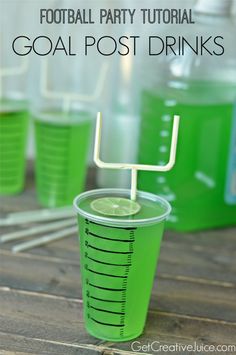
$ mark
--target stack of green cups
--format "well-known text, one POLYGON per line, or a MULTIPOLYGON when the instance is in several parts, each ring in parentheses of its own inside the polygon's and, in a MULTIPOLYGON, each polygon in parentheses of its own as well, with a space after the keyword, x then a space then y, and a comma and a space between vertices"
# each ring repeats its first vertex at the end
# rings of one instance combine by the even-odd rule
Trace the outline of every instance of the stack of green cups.
POLYGON ((25 102, 14 100, 1 100, 0 103, 0 195, 11 194, 15 194, 21 192, 24 186, 25 170, 25 150, 27 137, 28 117, 27 107, 25 102))
POLYGON ((90 134, 92 123, 92 115, 87 112, 73 112, 67 113, 55 112, 41 112, 33 115, 34 120, 36 147, 36 182, 38 199, 42 205, 49 207, 55 207, 71 205, 74 197, 83 190, 86 174, 86 170, 87 156, 90 139, 90 134))

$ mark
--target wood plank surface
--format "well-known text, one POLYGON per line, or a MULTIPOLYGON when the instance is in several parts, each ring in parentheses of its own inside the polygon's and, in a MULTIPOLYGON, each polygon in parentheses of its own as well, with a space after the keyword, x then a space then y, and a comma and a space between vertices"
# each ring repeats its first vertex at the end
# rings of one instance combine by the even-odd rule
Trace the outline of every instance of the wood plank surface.
MULTIPOLYGON (((204 316, 215 319, 219 319, 232 321, 236 321, 236 306, 235 302, 236 290, 236 286, 223 283, 212 284, 201 280, 200 285, 195 280, 182 278, 178 276, 163 274, 159 272, 155 279, 150 306, 153 309, 157 309, 191 315, 204 316), (174 294, 171 290, 175 290, 174 294)), ((74 264, 66 263, 62 260, 53 261, 49 259, 43 261, 41 260, 28 258, 21 255, 14 255, 10 253, 0 253, 1 258, 0 271, 0 286, 15 289, 39 292, 46 294, 58 295, 71 298, 82 299, 79 264, 74 264)))
MULTIPOLYGON (((35 293, 1 288, 0 293, 1 314, 0 321, 0 332, 5 333, 9 333, 31 339, 39 339, 56 342, 76 345, 87 344, 98 345, 100 341, 90 336, 85 330, 82 319, 82 304, 80 300, 73 300, 61 297, 46 295, 43 296, 35 293)), ((170 343, 170 341, 187 342, 197 341, 202 343, 220 344, 218 343, 231 344, 236 333, 236 323, 213 320, 203 317, 190 317, 169 312, 155 311, 150 311, 145 331, 143 335, 139 338, 139 342, 151 342, 160 338, 163 342, 170 343)), ((127 342, 121 346, 117 343, 114 347, 129 350, 131 342, 127 342)))
MULTIPOLYGON (((115 343, 101 341, 89 335, 84 328, 82 309, 79 250, 77 235, 20 254, 12 254, 10 250, 13 243, 0 244, 0 354, 41 354, 118 355, 135 354, 131 348, 131 342, 115 343)), ((193 233, 178 233, 166 230, 162 246, 161 253, 153 289, 145 332, 138 340, 143 345, 157 340, 161 344, 172 344, 176 343, 187 344, 232 344, 236 342, 236 227, 227 229, 204 231, 193 233)), ((0 198, 0 212, 1 216, 8 212, 40 208, 36 202, 34 186, 30 168, 26 192, 18 196, 0 198)), ((88 188, 94 185, 94 170, 89 176, 88 188)), ((17 228, 1 228, 1 234, 17 228)), ((141 351, 136 353, 154 354, 153 351, 141 351)), ((18 225, 17 229, 25 228, 18 225)))
POLYGON ((46 355, 94 355, 103 354, 103 350, 98 350, 97 347, 92 348, 86 348, 86 346, 75 344, 70 344, 61 342, 57 342, 48 340, 35 338, 31 338, 19 335, 11 334, 0 332, 0 347, 10 350, 0 350, 0 355, 21 355, 25 354, 46 355))
MULTIPOLYGON (((209 248, 203 250, 196 248, 192 245, 178 244, 169 243, 165 236, 162 245, 158 271, 163 274, 164 273, 171 275, 180 275, 189 278, 203 279, 227 284, 236 284, 236 251, 234 247, 235 242, 230 249, 226 249, 222 248, 217 251, 209 244, 209 248)), ((30 255, 37 255, 38 258, 48 257, 52 260, 55 258, 63 259, 73 264, 79 264, 79 247, 77 237, 75 236, 51 244, 45 247, 32 249, 30 255)), ((9 243, 1 245, 2 250, 9 250, 14 243, 9 243)), ((225 236, 222 243, 226 242, 230 243, 225 236)), ((29 255, 28 251, 27 253, 22 253, 22 255, 29 255)), ((181 237, 177 238, 180 242, 181 237)))

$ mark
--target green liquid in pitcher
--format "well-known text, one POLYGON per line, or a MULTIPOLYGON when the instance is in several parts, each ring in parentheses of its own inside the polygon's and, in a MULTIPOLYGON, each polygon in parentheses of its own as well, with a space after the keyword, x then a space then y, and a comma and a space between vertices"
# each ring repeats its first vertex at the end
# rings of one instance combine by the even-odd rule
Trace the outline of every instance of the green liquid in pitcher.
POLYGON ((236 87, 224 87, 220 84, 212 87, 204 82, 197 85, 190 85, 187 90, 178 88, 169 90, 161 95, 157 92, 147 91, 143 93, 142 104, 142 116, 139 151, 139 163, 164 165, 168 162, 174 113, 181 116, 176 162, 172 171, 164 173, 139 172, 139 189, 149 191, 165 197, 172 205, 172 214, 167 222, 167 227, 179 230, 194 230, 227 225, 236 223, 236 205, 229 205, 225 200, 225 193, 227 177, 227 167, 230 150, 230 141, 233 118, 233 106, 228 98, 232 96, 232 91, 236 95, 236 87), (214 104, 210 103, 212 95, 216 99, 214 104))
MULTIPOLYGON (((97 222, 79 215, 80 248, 84 307, 84 314, 86 327, 89 333, 101 339, 113 341, 124 341, 135 338, 142 333, 145 323, 151 291, 161 244, 164 225, 164 220, 145 226, 145 219, 164 215, 166 209, 157 203, 140 197, 137 200, 141 206, 141 210, 136 215, 128 217, 114 217, 113 220, 130 220, 143 219, 143 225, 138 226, 116 225, 109 224, 109 222, 97 222)), ((93 196, 85 201, 82 201, 79 207, 90 214, 97 215, 90 207, 90 203, 94 200, 93 196)))
POLYGON ((60 112, 50 112, 34 117, 35 121, 36 153, 36 177, 38 198, 42 205, 50 207, 54 207, 67 205, 71 205, 74 197, 83 190, 86 175, 87 165, 87 156, 90 139, 91 123, 91 118, 89 114, 85 113, 72 113, 67 115, 60 112))
POLYGON ((21 192, 24 186, 25 170, 25 153, 27 133, 28 123, 28 113, 25 108, 25 103, 21 103, 13 100, 0 101, 0 194, 13 194, 21 192))

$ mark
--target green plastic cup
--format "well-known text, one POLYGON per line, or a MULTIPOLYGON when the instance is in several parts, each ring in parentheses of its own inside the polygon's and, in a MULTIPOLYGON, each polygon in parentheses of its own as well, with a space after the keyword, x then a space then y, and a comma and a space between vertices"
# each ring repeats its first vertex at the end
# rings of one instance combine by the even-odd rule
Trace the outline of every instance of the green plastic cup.
POLYGON ((36 145, 36 178, 37 194, 39 202, 44 206, 51 207, 55 207, 71 205, 74 197, 83 190, 85 181, 87 164, 87 156, 92 123, 91 114, 84 112, 76 112, 68 114, 64 114, 60 112, 46 112, 38 114, 34 114, 35 137, 36 145))
POLYGON ((82 193, 74 199, 74 205, 77 210, 80 240, 82 286, 84 305, 84 318, 87 331, 95 337, 109 341, 126 341, 136 338, 143 332, 161 243, 165 221, 171 210, 169 203, 156 195, 144 192, 137 192, 137 201, 141 207, 140 211, 134 215, 126 217, 107 217, 94 211, 91 207, 91 203, 98 198, 107 197, 118 197, 129 198, 130 190, 114 189, 99 189, 82 193))
POLYGON ((24 102, 13 100, 2 100, 0 103, 0 195, 9 195, 18 193, 23 190, 25 177, 25 153, 28 125, 28 113, 26 109, 26 103, 24 102))

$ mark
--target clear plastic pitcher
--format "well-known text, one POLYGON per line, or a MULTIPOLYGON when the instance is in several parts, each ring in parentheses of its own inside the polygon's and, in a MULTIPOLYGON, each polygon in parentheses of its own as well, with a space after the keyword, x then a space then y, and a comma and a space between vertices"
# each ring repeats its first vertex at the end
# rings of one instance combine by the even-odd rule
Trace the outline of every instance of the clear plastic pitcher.
POLYGON ((212 56, 206 53, 200 56, 185 48, 185 56, 178 56, 170 55, 166 57, 162 57, 158 63, 156 57, 150 67, 149 79, 146 70, 142 102, 142 114, 139 153, 139 163, 165 164, 168 157, 171 134, 171 118, 174 113, 181 115, 181 120, 176 165, 174 170, 164 175, 158 175, 148 172, 140 172, 139 188, 161 195, 171 202, 173 208, 172 213, 167 223, 168 228, 186 231, 224 226, 236 223, 236 203, 226 197, 226 190, 230 180, 235 179, 235 173, 227 167, 230 158, 233 154, 235 162, 235 151, 230 144, 231 139, 235 140, 233 108, 236 96, 236 47, 231 44, 235 42, 235 27, 230 16, 230 7, 231 1, 217 1, 211 2, 200 0, 197 4, 194 16, 197 25, 181 27, 181 33, 177 33, 186 37, 192 44, 196 35, 206 37, 222 35, 224 39, 225 53, 221 56, 212 56))

